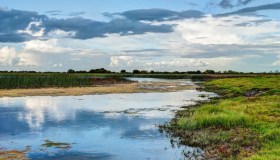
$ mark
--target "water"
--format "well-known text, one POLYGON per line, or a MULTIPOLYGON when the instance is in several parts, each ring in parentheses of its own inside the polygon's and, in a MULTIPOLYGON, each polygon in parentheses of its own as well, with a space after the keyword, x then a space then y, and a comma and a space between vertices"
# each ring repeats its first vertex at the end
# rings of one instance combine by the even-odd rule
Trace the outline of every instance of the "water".
MULTIPOLYGON (((57 159, 61 160, 68 159, 77 159, 81 160, 100 159, 128 160, 132 159, 175 160, 184 159, 183 153, 189 151, 196 152, 200 149, 184 146, 179 147, 177 146, 173 147, 170 143, 170 139, 158 131, 157 125, 167 122, 174 116, 174 112, 184 105, 188 105, 192 104, 197 100, 202 100, 206 99, 198 96, 201 94, 212 95, 211 93, 201 92, 194 90, 188 90, 179 92, 159 93, 112 94, 102 95, 72 96, 62 96, 56 97, 46 96, 28 97, 6 98, 0 98, 0 147, 9 150, 15 149, 20 150, 27 148, 30 150, 27 155, 31 159, 57 159), (46 139, 57 142, 65 142, 71 144, 71 148, 67 149, 49 148, 41 146, 46 139)), ((189 86, 190 81, 186 82, 189 86)))

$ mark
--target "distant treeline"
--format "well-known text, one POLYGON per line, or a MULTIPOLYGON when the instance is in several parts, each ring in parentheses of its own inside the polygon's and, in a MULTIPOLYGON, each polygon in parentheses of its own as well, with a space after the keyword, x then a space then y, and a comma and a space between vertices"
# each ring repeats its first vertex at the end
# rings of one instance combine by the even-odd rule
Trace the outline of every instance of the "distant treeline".
MULTIPOLYGON (((28 71, 0 71, 0 73, 104 73, 112 73, 131 74, 257 74, 254 72, 240 72, 231 70, 225 71, 217 71, 211 70, 199 71, 201 70, 193 71, 184 71, 186 72, 178 71, 169 72, 167 71, 156 71, 138 70, 136 69, 131 72, 125 71, 127 70, 122 70, 118 72, 116 72, 104 69, 105 68, 100 68, 96 69, 92 69, 88 71, 84 70, 76 70, 70 69, 66 72, 46 72, 28 71)), ((256 73, 263 74, 278 74, 280 73, 277 69, 276 71, 264 72, 258 72, 256 73)))

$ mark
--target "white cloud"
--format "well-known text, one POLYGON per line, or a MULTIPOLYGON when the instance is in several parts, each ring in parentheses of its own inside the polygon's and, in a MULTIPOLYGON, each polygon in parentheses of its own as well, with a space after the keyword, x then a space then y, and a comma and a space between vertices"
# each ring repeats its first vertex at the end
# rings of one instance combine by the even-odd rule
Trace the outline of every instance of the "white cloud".
POLYGON ((64 65, 61 63, 57 64, 53 64, 53 67, 62 67, 64 65))
POLYGON ((277 62, 276 60, 273 64, 272 62, 272 66, 280 67, 280 60, 279 60, 277 62))
POLYGON ((272 66, 276 67, 280 67, 280 53, 277 57, 278 59, 272 63, 272 66))
POLYGON ((214 17, 210 15, 199 19, 188 19, 175 21, 161 22, 151 22, 157 24, 175 24, 174 30, 188 43, 194 43, 207 45, 224 44, 244 44, 261 43, 266 40, 275 35, 275 33, 279 33, 280 25, 278 21, 271 20, 267 20, 262 17, 244 16, 236 16, 218 17, 214 17), (257 39, 260 35, 262 38, 257 39))
POLYGON ((160 67, 160 66, 164 68, 174 68, 172 67, 176 68, 193 67, 204 67, 208 65, 208 63, 202 60, 198 59, 174 59, 170 61, 169 61, 149 62, 148 63, 147 61, 146 66, 150 66, 154 67, 157 66, 156 68, 160 67))
POLYGON ((117 67, 121 65, 122 66, 128 66, 132 64, 133 62, 133 58, 130 56, 114 56, 110 58, 111 62, 110 63, 110 67, 117 67))
MULTIPOLYGON (((242 16, 216 17, 208 16, 200 19, 187 19, 178 21, 160 22, 151 22, 157 24, 174 24, 174 32, 168 33, 149 33, 138 35, 132 35, 122 36, 118 34, 106 34, 107 37, 84 40, 70 39, 75 33, 58 30, 50 32, 54 38, 46 40, 32 40, 27 42, 21 43, 22 47, 17 49, 10 47, 0 50, 1 53, 6 53, 0 55, 0 64, 8 66, 14 66, 21 70, 25 69, 25 66, 36 66, 31 69, 44 70, 66 70, 70 68, 87 70, 93 68, 107 68, 113 70, 125 69, 168 70, 194 70, 198 69, 203 70, 207 69, 224 70, 238 68, 237 63, 243 63, 245 67, 245 62, 255 58, 265 57, 266 55, 274 56, 279 54, 280 45, 279 41, 280 37, 279 33, 280 25, 278 21, 267 21, 262 17, 242 16)), ((272 62, 266 62, 268 66, 279 66, 279 60, 272 62)), ((254 64, 256 68, 260 64, 254 64)), ((242 70, 245 68, 238 67, 242 70)))
POLYGON ((58 39, 49 39, 47 40, 33 40, 26 42, 24 42, 24 46, 23 50, 31 52, 46 53, 65 53, 73 50, 70 46, 68 47, 63 47, 58 44, 58 39))
POLYGON ((0 64, 4 66, 6 65, 9 66, 14 67, 12 66, 17 66, 20 60, 20 57, 18 56, 17 52, 14 48, 6 47, 8 46, 1 48, 0 49, 0 64))
POLYGON ((34 37, 42 37, 44 34, 45 28, 41 27, 42 23, 38 21, 33 21, 35 22, 30 22, 28 26, 27 26, 25 30, 18 30, 18 33, 23 33, 28 34, 34 37))
POLYGON ((69 38, 75 36, 76 33, 72 31, 70 32, 68 32, 58 29, 54 30, 53 30, 49 32, 48 31, 48 36, 54 38, 69 38))
POLYGON ((22 51, 18 51, 14 48, 6 46, 1 48, 0 49, 0 65, 4 66, 5 67, 14 67, 29 66, 34 66, 39 64, 36 61, 36 57, 33 56, 29 53, 25 53, 22 51))

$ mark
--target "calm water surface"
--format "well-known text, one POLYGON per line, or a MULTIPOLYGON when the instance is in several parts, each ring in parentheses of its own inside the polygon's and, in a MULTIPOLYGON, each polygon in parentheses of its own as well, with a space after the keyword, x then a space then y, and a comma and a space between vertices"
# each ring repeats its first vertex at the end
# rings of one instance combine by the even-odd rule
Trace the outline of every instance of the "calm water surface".
MULTIPOLYGON (((102 95, 72 96, 61 96, 57 97, 45 96, 30 97, 8 98, 0 98, 0 147, 8 150, 13 149, 23 150, 29 147, 28 157, 33 160, 48 159, 63 160, 74 159, 85 160, 98 159, 129 160, 133 159, 174 160, 184 159, 183 154, 189 152, 195 152, 200 149, 185 146, 185 147, 172 146, 168 137, 158 131, 157 125, 167 122, 174 116, 174 112, 184 105, 188 105, 192 104, 197 100, 205 100, 198 96, 202 94, 212 96, 214 94, 192 90, 177 92, 159 93, 112 94, 102 95), (72 147, 69 149, 48 148, 41 146, 47 138, 52 141, 70 143, 72 147)), ((193 82, 187 80, 181 80, 183 84, 189 85, 193 82)), ((147 79, 146 81, 160 81, 162 80, 147 79)), ((140 80, 145 81, 145 79, 140 80)))

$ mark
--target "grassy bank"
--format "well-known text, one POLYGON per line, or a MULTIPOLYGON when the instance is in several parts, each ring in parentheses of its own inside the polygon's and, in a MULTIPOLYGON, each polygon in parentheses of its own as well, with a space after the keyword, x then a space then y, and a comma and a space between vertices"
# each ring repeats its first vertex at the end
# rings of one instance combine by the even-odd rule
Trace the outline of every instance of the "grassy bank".
POLYGON ((212 91, 219 93, 222 97, 200 105, 189 107, 182 111, 178 112, 177 116, 166 129, 171 134, 176 137, 180 137, 180 143, 193 146, 199 146, 205 149, 205 154, 206 158, 223 159, 258 159, 262 160, 273 159, 280 159, 280 76, 241 78, 232 78, 212 80, 204 83, 205 90, 212 91))

